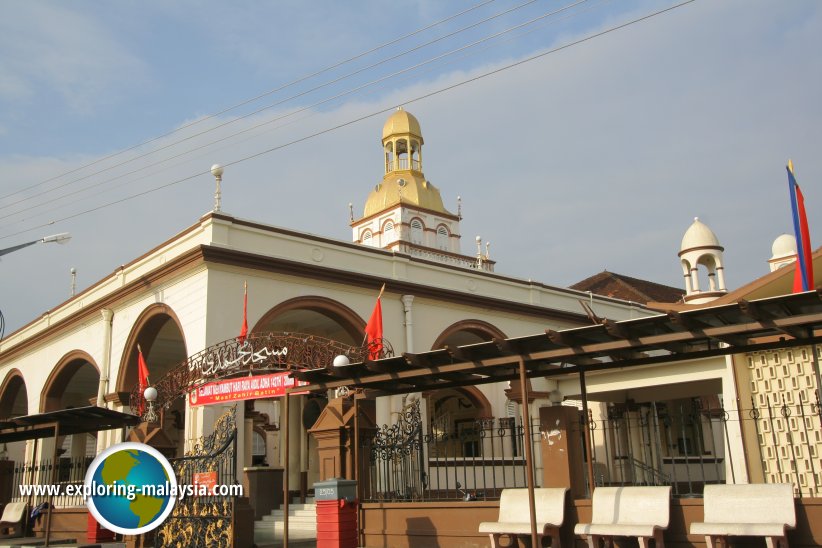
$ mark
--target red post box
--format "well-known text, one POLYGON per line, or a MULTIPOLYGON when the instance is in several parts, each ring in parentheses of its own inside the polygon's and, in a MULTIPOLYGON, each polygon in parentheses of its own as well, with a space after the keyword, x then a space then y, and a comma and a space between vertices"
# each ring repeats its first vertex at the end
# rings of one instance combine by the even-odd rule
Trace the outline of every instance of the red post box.
POLYGON ((356 493, 356 481, 339 478, 332 479, 320 482, 314 484, 317 518, 317 548, 358 548, 358 521, 356 493))
POLYGON ((114 532, 104 528, 97 522, 93 515, 89 511, 87 522, 87 542, 92 543, 97 543, 111 541, 115 541, 115 534, 114 532))

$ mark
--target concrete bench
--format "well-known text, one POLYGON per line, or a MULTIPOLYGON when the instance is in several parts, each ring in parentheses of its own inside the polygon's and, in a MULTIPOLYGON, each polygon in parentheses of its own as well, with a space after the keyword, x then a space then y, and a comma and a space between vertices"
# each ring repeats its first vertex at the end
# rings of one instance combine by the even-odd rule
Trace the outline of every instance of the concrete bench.
POLYGON ((27 506, 25 502, 14 502, 7 503, 0 518, 0 536, 7 538, 13 536, 22 536, 25 516, 27 506))
POLYGON ((592 505, 592 523, 577 524, 574 530, 575 534, 587 536, 589 548, 598 548, 601 541, 605 541, 606 545, 611 546, 613 537, 637 537, 640 547, 647 548, 649 539, 653 538, 657 548, 664 548, 663 531, 668 527, 670 512, 670 487, 638 486, 634 487, 597 487, 594 491, 592 505))
POLYGON ((708 548, 713 548, 717 544, 726 546, 728 536, 755 536, 764 537, 768 548, 788 547, 786 531, 795 527, 796 523, 793 489, 792 484, 743 484, 739 485, 706 485, 704 489, 704 522, 693 522, 689 530, 692 535, 705 535, 708 548))
MULTIPOLYGON (((521 535, 531 535, 530 513, 528 489, 504 489, 501 495, 498 522, 482 522, 479 527, 479 533, 488 533, 491 540, 491 548, 496 548, 500 546, 499 541, 500 536, 505 535, 514 537, 521 535)), ((561 547, 559 529, 563 523, 566 493, 567 488, 538 488, 534 490, 536 524, 537 532, 540 538, 548 535, 551 539, 551 548, 561 547)))

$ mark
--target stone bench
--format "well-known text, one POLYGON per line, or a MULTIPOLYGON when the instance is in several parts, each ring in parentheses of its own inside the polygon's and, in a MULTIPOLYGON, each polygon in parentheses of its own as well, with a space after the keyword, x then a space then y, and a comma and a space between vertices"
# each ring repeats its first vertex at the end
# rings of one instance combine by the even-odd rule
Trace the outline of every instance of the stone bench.
POLYGON ((27 506, 25 502, 13 502, 5 504, 2 515, 0 518, 0 537, 5 538, 16 536, 22 536, 23 531, 23 527, 27 506))
POLYGON ((708 548, 714 548, 717 544, 727 547, 727 536, 753 536, 764 537, 768 547, 788 547, 786 531, 795 527, 796 523, 793 489, 792 484, 742 484, 738 485, 706 485, 704 489, 704 522, 695 522, 691 524, 690 535, 705 535, 708 548))
MULTIPOLYGON (((531 532, 529 498, 527 489, 504 489, 501 494, 498 522, 482 522, 479 526, 479 533, 488 533, 491 540, 491 548, 498 548, 500 536, 505 535, 513 537, 520 536, 530 536, 531 532)), ((561 547, 559 529, 563 522, 567 488, 538 488, 534 490, 536 524, 537 532, 540 539, 545 536, 551 537, 551 548, 561 547)))
POLYGON ((589 548, 599 548, 600 541, 604 541, 611 546, 613 537, 637 537, 640 547, 647 548, 649 539, 653 538, 657 548, 664 548, 663 531, 668 527, 670 511, 670 487, 634 486, 630 487, 597 487, 594 491, 592 505, 592 523, 576 524, 574 531, 576 535, 587 536, 589 548))

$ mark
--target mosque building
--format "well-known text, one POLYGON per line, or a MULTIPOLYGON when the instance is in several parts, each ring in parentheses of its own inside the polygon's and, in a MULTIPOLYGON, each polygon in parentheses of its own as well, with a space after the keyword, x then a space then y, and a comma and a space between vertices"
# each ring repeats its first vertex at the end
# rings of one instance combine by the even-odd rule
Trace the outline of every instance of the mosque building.
MULTIPOLYGON (((634 319, 715 304, 789 293, 790 264, 796 259, 795 242, 783 235, 774 242, 771 273, 733 292, 726 287, 722 246, 713 231, 697 219, 685 233, 679 252, 685 291, 605 272, 568 289, 503 275, 478 237, 467 255, 461 245, 461 210, 449 211, 423 170, 423 133, 418 119, 400 107, 384 123, 377 184, 369 191, 360 217, 351 205, 351 243, 309 234, 213 211, 0 341, 0 419, 92 405, 129 413, 134 410, 140 352, 163 399, 160 417, 129 432, 118 430, 59 437, 56 441, 16 442, 5 448, 9 461, 35 461, 56 448, 63 462, 82 462, 113 444, 128 439, 152 445, 170 457, 181 457, 214 430, 219 415, 236 404, 238 480, 260 469, 284 470, 290 487, 303 497, 321 477, 317 440, 307 433, 334 393, 292 396, 287 420, 281 396, 207 401, 193 387, 213 380, 214 358, 236 351, 246 286, 249 340, 286 340, 307 346, 289 350, 289 358, 330 362, 311 365, 328 368, 334 351, 360 348, 381 287, 382 335, 395 357, 440 349, 455 353, 463 346, 589 326, 593 323, 634 319), (185 383, 169 388, 184 366, 188 371, 185 383)), ((597 481, 607 482, 639 473, 669 477, 684 462, 691 474, 710 460, 710 479, 761 477, 774 467, 739 448, 756 436, 737 422, 722 422, 717 411, 749 396, 756 398, 774 383, 790 382, 777 365, 801 361, 808 373, 792 397, 808 402, 814 388, 808 349, 726 357, 715 356, 684 363, 660 363, 629 371, 613 368, 589 376, 587 390, 594 407, 592 420, 605 422, 616 417, 643 422, 644 430, 623 431, 612 425, 600 428, 596 444, 597 481), (653 428, 655 417, 674 417, 674 409, 696 402, 702 406, 695 422, 678 419, 653 428), (761 365, 776 369, 772 377, 758 373, 761 365), (701 447, 700 463, 691 457, 701 447)), ((536 418, 541 407, 562 403, 575 408, 581 392, 578 378, 531 379, 531 398, 504 382, 377 398, 372 419, 375 427, 394 424, 412 400, 419 401, 421 424, 440 433, 464 436, 449 454, 466 462, 482 457, 496 469, 472 425, 479 421, 506 433, 524 404, 536 418)), ((520 462, 522 447, 508 441, 499 463, 520 462)), ((57 507, 69 513, 83 502, 65 499, 57 507)), ((537 477, 545 472, 536 458, 537 477)))

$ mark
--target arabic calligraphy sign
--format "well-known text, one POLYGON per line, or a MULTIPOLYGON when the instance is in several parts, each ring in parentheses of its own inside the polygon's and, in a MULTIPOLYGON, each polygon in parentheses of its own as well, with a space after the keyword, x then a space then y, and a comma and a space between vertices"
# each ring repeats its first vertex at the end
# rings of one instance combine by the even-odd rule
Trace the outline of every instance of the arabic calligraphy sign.
MULTIPOLYGON (((206 385, 226 380, 233 382, 241 375, 250 378, 277 373, 287 374, 294 369, 331 369, 334 358, 339 355, 346 355, 352 363, 365 362, 373 353, 368 344, 353 346, 315 335, 290 332, 270 332, 266 333, 252 333, 243 343, 234 338, 223 341, 191 356, 153 383, 158 395, 154 408, 168 408, 176 398, 186 397, 193 391, 206 385)), ((136 414, 142 414, 147 407, 140 385, 135 385, 130 396, 130 408, 136 414)), ((394 355, 389 341, 382 339, 371 343, 381 349, 379 353, 380 358, 394 355)), ((236 392, 245 391, 241 386, 236 392)))
POLYGON ((196 406, 235 401, 279 397, 284 396, 287 389, 308 384, 305 382, 296 380, 288 376, 288 372, 228 379, 210 383, 199 386, 189 393, 189 401, 192 406, 196 406))

